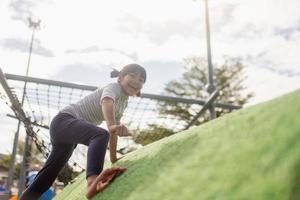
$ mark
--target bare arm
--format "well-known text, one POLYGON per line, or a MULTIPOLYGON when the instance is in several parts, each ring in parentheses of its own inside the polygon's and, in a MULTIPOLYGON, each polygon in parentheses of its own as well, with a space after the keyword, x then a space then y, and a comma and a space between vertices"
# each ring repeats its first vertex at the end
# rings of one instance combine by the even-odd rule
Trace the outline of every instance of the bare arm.
POLYGON ((101 107, 102 105, 102 110, 107 126, 109 130, 110 136, 109 144, 110 158, 111 162, 113 163, 117 161, 116 151, 117 147, 117 136, 116 131, 113 130, 113 125, 116 125, 115 116, 115 110, 114 101, 110 98, 107 97, 103 99, 102 102, 101 107))

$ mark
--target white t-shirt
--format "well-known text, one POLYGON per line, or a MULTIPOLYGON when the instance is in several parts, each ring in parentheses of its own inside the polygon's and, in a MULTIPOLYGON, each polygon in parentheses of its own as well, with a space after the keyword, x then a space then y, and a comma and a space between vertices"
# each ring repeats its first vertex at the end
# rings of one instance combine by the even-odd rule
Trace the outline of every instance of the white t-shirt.
POLYGON ((125 109, 126 109, 128 102, 128 97, 123 91, 119 83, 112 83, 102 88, 99 88, 76 103, 75 104, 71 104, 62 109, 59 113, 66 113, 71 115, 79 119, 85 120, 96 125, 100 124, 104 121, 104 117, 102 112, 101 103, 104 97, 108 97, 114 100, 115 108, 115 114, 116 122, 119 123, 125 109))

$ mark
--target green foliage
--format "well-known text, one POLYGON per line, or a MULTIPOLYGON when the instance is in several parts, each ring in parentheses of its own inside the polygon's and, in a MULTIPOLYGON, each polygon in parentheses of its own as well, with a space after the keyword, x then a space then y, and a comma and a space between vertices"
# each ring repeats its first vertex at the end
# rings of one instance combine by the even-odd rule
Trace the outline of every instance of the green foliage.
MULTIPOLYGON (((10 163, 12 158, 11 154, 5 154, 0 161, 0 166, 2 166, 8 169, 9 169, 10 163)), ((14 178, 18 178, 20 173, 20 163, 16 163, 14 174, 14 178)))
MULTIPOLYGON (((193 57, 185 59, 186 67, 185 66, 186 71, 179 80, 173 80, 166 84, 164 89, 166 95, 205 100, 209 97, 206 87, 208 83, 207 74, 207 63, 205 59, 198 57, 193 57)), ((244 94, 244 87, 242 84, 245 79, 243 72, 244 66, 240 60, 236 58, 226 58, 225 62, 222 65, 214 64, 214 72, 213 76, 216 87, 219 88, 225 87, 221 91, 219 97, 217 98, 217 102, 223 102, 243 106, 252 95, 253 94, 244 94)), ((190 122, 197 113, 196 110, 200 110, 201 106, 193 106, 181 103, 167 102, 160 102, 160 113, 165 114, 170 114, 175 115, 184 121, 190 122)), ((223 114, 232 111, 221 108, 216 108, 217 118, 223 114)), ((204 115, 199 118, 195 125, 198 125, 204 122, 208 121, 208 115, 204 115)))
POLYGON ((171 135, 175 133, 172 130, 161 127, 159 127, 154 124, 151 124, 148 129, 144 130, 143 130, 134 136, 134 141, 139 144, 146 145, 158 140, 159 140, 163 138, 171 135))
MULTIPOLYGON (((204 100, 209 97, 206 87, 208 83, 207 74, 207 62, 205 59, 198 57, 192 57, 184 60, 186 64, 185 71, 180 79, 171 80, 171 81, 167 83, 164 89, 164 95, 204 100)), ((243 72, 244 66, 240 60, 236 58, 226 58, 222 65, 214 64, 214 73, 213 77, 217 88, 221 88, 224 87, 220 92, 217 102, 228 103, 243 106, 252 95, 253 94, 245 94, 244 89, 243 82, 245 79, 243 72)), ((180 120, 185 121, 187 125, 194 117, 201 108, 201 105, 193 105, 168 101, 164 102, 159 102, 158 107, 160 114, 165 115, 170 115, 178 117, 180 120)), ((175 133, 174 131, 161 127, 151 125, 149 129, 143 131, 136 137, 135 142, 144 145, 158 140, 175 133)), ((230 112, 231 110, 220 108, 215 108, 217 117, 230 112)), ((198 125, 209 120, 209 115, 203 114, 194 125, 198 125)))
POLYGON ((0 166, 2 166, 6 168, 9 168, 9 166, 11 159, 11 155, 10 154, 7 154, 3 155, 2 159, 0 161, 0 166))
MULTIPOLYGON (((32 141, 30 138, 29 143, 30 154, 28 151, 27 155, 29 158, 28 165, 33 166, 37 165, 40 166, 43 164, 42 159, 43 161, 43 157, 41 153, 36 146, 32 141)), ((24 149, 25 145, 25 142, 21 140, 19 140, 18 145, 17 153, 22 156, 23 156, 24 149)))
POLYGON ((77 177, 80 172, 77 172, 72 169, 72 167, 67 164, 66 164, 60 173, 59 172, 58 179, 59 181, 64 183, 64 185, 66 185, 72 181, 73 179, 77 177))

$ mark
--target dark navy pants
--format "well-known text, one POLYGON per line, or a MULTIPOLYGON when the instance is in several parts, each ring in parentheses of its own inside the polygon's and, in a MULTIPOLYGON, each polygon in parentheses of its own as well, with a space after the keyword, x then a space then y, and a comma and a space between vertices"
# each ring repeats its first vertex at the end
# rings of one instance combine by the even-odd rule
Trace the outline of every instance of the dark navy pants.
POLYGON ((100 174, 103 169, 105 155, 109 138, 109 132, 86 121, 78 119, 66 113, 60 113, 55 116, 50 125, 50 133, 52 146, 52 150, 44 166, 39 172, 31 185, 25 190, 20 199, 23 200, 34 200, 39 198, 53 183, 57 177, 60 171, 68 161, 72 154, 77 144, 83 144, 88 146, 87 160, 86 177, 97 174, 100 174))

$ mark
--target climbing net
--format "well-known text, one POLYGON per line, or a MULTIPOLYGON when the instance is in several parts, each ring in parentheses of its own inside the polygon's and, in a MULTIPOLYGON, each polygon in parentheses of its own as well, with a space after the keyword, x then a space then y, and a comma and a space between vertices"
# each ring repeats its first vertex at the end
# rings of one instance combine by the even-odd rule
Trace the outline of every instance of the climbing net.
MULTIPOLYGON (((2 87, 0 90, 0 99, 14 110, 14 115, 7 116, 18 119, 23 118, 27 132, 33 139, 37 147, 46 158, 49 153, 51 148, 49 135, 48 131, 51 120, 63 107, 76 102, 93 91, 98 87, 56 81, 1 73, 3 74, 2 87), (24 95, 24 102, 22 107, 20 103, 23 95, 24 85, 26 81, 26 89, 24 95), (7 83, 7 87, 3 82, 3 81, 7 83), (12 94, 10 98, 9 93, 12 94)), ((175 114, 164 114, 159 111, 159 107, 166 102, 174 102, 184 106, 189 105, 189 109, 195 113, 195 117, 203 108, 206 101, 171 97, 160 95, 144 94, 140 97, 130 97, 127 108, 122 118, 122 122, 136 135, 154 126, 159 128, 160 127, 166 130, 170 130, 175 133, 190 127, 189 121, 183 120, 175 114)), ((86 147, 78 145, 71 159, 72 164, 81 167, 83 170, 85 167, 86 147)), ((118 152, 125 153, 131 149, 135 149, 139 146, 130 138, 121 138, 118 147, 118 152)), ((233 106, 225 105, 232 109, 239 108, 233 106)), ((104 122, 100 126, 105 127, 104 122)), ((220 104, 219 106, 225 106, 220 104)))

